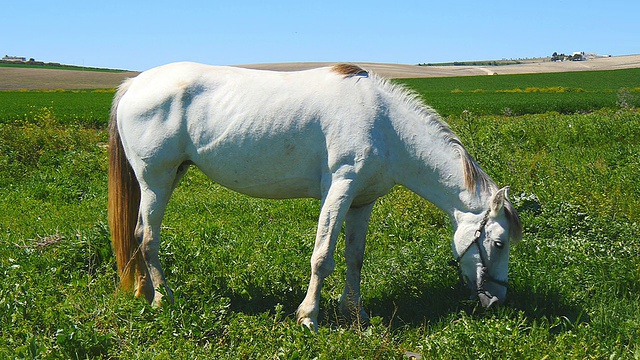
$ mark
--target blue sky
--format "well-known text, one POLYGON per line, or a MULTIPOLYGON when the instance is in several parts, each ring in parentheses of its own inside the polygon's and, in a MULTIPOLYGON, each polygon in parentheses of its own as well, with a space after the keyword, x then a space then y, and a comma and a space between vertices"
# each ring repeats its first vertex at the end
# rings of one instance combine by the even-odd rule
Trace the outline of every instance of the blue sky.
POLYGON ((640 0, 589 0, 469 1, 465 0, 413 1, 299 1, 234 0, 230 1, 179 0, 129 1, 114 0, 92 1, 15 0, 2 2, 0 9, 0 56, 9 55, 32 57, 38 60, 90 66, 142 70, 173 61, 194 61, 220 65, 304 61, 327 61, 380 62, 414 64, 418 63, 550 56, 554 51, 568 53, 583 51, 601 54, 624 55, 640 53, 640 0))

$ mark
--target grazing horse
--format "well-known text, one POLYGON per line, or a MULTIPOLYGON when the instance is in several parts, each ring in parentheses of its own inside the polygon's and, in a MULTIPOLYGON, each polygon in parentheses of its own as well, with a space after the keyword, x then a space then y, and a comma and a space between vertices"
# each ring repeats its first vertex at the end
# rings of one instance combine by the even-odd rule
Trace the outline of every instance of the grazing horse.
POLYGON ((297 72, 274 72, 186 63, 175 63, 152 69, 124 82, 115 94, 110 117, 109 220, 122 288, 135 287, 135 294, 158 306, 164 295, 172 302, 172 292, 166 283, 158 255, 162 217, 172 192, 190 165, 195 165, 214 181, 228 188, 250 196, 277 199, 308 197, 322 200, 307 292, 297 311, 298 322, 316 330, 321 287, 325 278, 334 270, 334 251, 341 226, 345 222, 347 275, 340 308, 365 320, 360 299, 360 280, 367 227, 374 202, 400 183, 449 214, 454 225, 452 248, 463 279, 486 308, 505 299, 510 243, 521 239, 522 228, 518 215, 507 199, 507 187, 499 189, 470 156, 457 137, 432 109, 422 104, 416 95, 354 65, 346 64, 297 72))

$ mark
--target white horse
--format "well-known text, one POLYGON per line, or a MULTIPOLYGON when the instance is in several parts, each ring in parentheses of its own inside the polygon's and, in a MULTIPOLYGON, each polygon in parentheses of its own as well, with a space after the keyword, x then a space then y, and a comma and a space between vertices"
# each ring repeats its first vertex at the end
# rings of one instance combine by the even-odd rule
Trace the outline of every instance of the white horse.
POLYGON ((251 196, 275 199, 309 197, 322 200, 311 266, 311 277, 306 296, 297 311, 298 322, 316 330, 321 288, 324 280, 334 269, 334 251, 341 226, 345 222, 347 275, 341 306, 345 313, 367 319, 360 302, 360 277, 368 223, 374 202, 400 183, 451 215, 455 230, 452 247, 463 278, 486 307, 505 299, 510 242, 521 239, 522 229, 517 213, 506 199, 508 188, 499 189, 471 158, 456 136, 434 111, 419 102, 417 96, 354 65, 345 64, 299 72, 274 72, 186 63, 176 63, 149 70, 121 84, 113 102, 110 125, 109 219, 122 287, 129 288, 135 284, 136 293, 155 305, 160 305, 164 293, 171 302, 174 296, 165 281, 158 255, 162 217, 172 192, 190 165, 195 165, 214 181, 226 187, 251 196))

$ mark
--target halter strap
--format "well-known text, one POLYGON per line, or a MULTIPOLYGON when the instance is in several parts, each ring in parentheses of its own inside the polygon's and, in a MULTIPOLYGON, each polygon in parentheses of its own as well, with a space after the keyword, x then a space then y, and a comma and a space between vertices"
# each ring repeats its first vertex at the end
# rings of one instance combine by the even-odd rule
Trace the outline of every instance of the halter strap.
MULTIPOLYGON (((483 231, 488 221, 490 210, 487 210, 484 215, 479 227, 474 234, 474 238, 470 244, 464 249, 454 261, 459 263, 462 257, 463 257, 473 244, 475 244, 479 247, 478 241, 480 240, 483 231)), ((483 256, 480 251, 480 256, 484 267, 485 261, 483 256)))
MULTIPOLYGON (((460 253, 458 257, 451 261, 450 260, 450 264, 459 268, 460 268, 460 263, 462 258, 474 244, 475 244, 478 249, 478 253, 482 264, 482 270, 485 275, 483 278, 485 282, 487 281, 508 288, 508 282, 502 280, 496 279, 489 275, 486 258, 483 254, 482 248, 480 244, 480 239, 488 221, 491 210, 487 210, 484 215, 478 229, 474 234, 474 238, 470 244, 460 253)), ((479 291, 484 288, 484 284, 477 284, 479 291)))

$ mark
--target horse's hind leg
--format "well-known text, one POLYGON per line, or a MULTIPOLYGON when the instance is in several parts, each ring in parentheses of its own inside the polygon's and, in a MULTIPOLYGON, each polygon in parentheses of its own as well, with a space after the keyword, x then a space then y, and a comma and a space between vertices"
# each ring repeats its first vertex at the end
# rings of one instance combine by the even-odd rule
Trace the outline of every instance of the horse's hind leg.
POLYGON ((164 274, 159 259, 160 232, 162 219, 172 191, 186 171, 186 166, 180 166, 178 171, 174 171, 162 173, 147 174, 140 180, 141 188, 141 198, 138 223, 136 230, 136 236, 140 244, 140 248, 144 261, 144 269, 138 269, 139 275, 136 296, 143 296, 155 306, 160 306, 164 292, 170 302, 173 302, 173 295, 171 289, 167 286, 164 274))
POLYGON ((340 309, 344 316, 351 321, 357 321, 361 323, 368 323, 368 314, 363 310, 360 299, 361 270, 363 261, 367 229, 374 202, 361 207, 350 208, 346 215, 345 226, 345 258, 347 267, 345 288, 340 301, 340 309))

